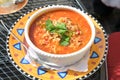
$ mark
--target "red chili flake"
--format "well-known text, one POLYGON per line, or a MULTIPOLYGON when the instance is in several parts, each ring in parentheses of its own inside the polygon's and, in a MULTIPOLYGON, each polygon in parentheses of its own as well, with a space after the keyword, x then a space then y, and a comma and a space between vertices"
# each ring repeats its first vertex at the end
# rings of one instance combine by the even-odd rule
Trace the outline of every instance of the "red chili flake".
POLYGON ((82 33, 78 30, 77 32, 76 30, 76 34, 79 35, 82 33))

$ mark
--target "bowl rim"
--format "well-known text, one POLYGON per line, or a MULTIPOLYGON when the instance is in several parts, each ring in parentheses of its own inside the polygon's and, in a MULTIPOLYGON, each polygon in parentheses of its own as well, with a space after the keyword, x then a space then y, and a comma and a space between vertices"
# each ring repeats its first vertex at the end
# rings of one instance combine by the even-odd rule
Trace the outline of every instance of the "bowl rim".
POLYGON ((50 6, 44 7, 40 9, 31 16, 30 17, 27 22, 25 26, 25 37, 26 41, 31 48, 36 52, 41 54, 42 55, 46 56, 59 58, 60 57, 68 57, 76 55, 81 53, 85 51, 87 47, 88 50, 92 45, 94 41, 95 35, 95 28, 93 23, 89 17, 89 16, 79 9, 76 8, 71 6, 61 5, 52 5, 50 6), (39 48, 35 46, 32 42, 29 37, 29 28, 33 21, 39 16, 45 13, 53 10, 57 10, 58 9, 66 9, 74 11, 78 13, 84 17, 90 26, 92 34, 90 39, 86 45, 84 47, 77 51, 73 52, 69 54, 52 54, 39 49, 39 48))

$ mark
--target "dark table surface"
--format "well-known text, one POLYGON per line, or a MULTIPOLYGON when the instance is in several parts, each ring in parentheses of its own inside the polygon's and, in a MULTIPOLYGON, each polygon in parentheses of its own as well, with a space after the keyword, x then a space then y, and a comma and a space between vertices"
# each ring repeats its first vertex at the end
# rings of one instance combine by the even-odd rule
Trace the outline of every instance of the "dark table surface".
MULTIPOLYGON (((12 64, 8 57, 6 47, 6 37, 8 33, 8 32, 3 29, 1 23, 0 26, 0 80, 30 80, 29 78, 19 72, 12 64)), ((0 19, 7 23, 9 25, 8 29, 10 29, 10 28, 19 17, 20 19, 20 16, 23 16, 26 12, 30 11, 35 8, 37 8, 41 6, 45 6, 55 4, 59 4, 73 6, 77 8, 79 8, 83 10, 87 11, 87 10, 84 5, 80 2, 80 0, 77 1, 81 3, 79 4, 81 5, 77 4, 78 3, 74 0, 29 0, 26 6, 22 9, 14 13, 9 14, 5 15, 0 15, 0 19)), ((107 76, 106 75, 107 71, 106 64, 106 60, 104 63, 99 70, 98 70, 92 75, 85 79, 86 80, 107 80, 107 76)))

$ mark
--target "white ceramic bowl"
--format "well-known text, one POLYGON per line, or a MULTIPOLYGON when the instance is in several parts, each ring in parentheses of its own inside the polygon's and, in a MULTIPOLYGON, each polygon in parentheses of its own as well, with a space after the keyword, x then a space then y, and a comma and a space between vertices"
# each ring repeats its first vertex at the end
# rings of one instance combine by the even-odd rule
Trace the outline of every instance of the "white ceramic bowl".
MULTIPOLYGON (((41 9, 36 12, 31 16, 30 17, 26 24, 25 29, 25 38, 27 42, 32 49, 37 55, 39 58, 46 62, 55 64, 61 66, 65 66, 73 64, 79 60, 83 58, 83 56, 87 53, 89 53, 91 45, 92 45, 95 37, 95 28, 92 22, 88 16, 78 9, 68 6, 58 5, 55 5, 51 6, 45 7, 41 9), (55 54, 51 54, 41 50, 34 45, 30 39, 29 34, 29 28, 33 21, 39 16, 45 13, 51 11, 58 10, 60 9, 66 9, 74 11, 78 13, 84 17, 88 22, 90 26, 92 33, 91 37, 89 41, 86 46, 79 50, 70 54, 59 55, 55 54)), ((34 56, 34 53, 33 54, 34 56)))

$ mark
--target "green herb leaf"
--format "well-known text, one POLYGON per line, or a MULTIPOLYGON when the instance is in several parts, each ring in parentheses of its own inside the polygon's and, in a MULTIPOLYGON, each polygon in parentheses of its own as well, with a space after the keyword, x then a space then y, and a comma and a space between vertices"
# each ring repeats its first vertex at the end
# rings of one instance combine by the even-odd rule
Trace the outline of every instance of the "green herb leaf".
POLYGON ((55 28, 51 20, 49 18, 46 22, 46 30, 51 31, 55 29, 55 28))
POLYGON ((53 29, 49 32, 53 33, 56 33, 56 29, 53 29))
POLYGON ((62 35, 63 34, 67 31, 65 30, 60 29, 56 31, 58 32, 57 33, 62 35))
POLYGON ((65 46, 69 45, 69 42, 67 41, 62 41, 61 40, 60 45, 65 46))
POLYGON ((69 45, 69 43, 70 37, 66 35, 62 35, 61 42, 60 40, 60 45, 65 46, 69 45))
POLYGON ((56 25, 57 30, 58 29, 62 29, 66 30, 67 29, 65 24, 63 23, 59 23, 59 21, 56 25))

